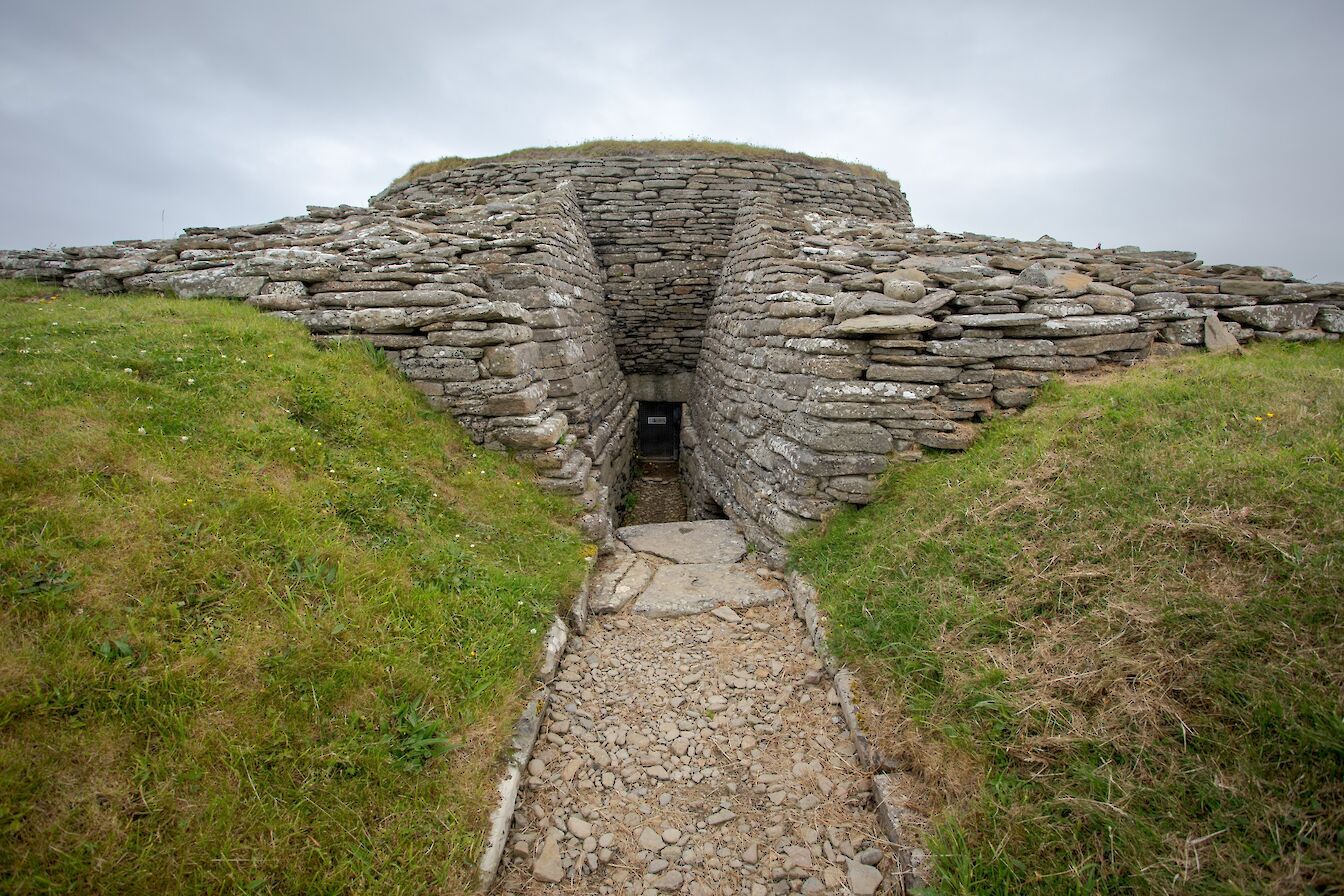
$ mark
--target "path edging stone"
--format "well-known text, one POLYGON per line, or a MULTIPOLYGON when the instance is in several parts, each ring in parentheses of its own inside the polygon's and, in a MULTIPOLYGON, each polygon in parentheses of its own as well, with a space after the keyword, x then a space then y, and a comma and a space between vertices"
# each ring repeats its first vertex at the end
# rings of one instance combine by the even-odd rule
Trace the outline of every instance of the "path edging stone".
POLYGON ((819 607, 819 591, 798 571, 790 571, 786 583, 796 614, 809 634, 816 652, 832 682, 840 702, 840 709, 860 760, 871 773, 876 813, 882 829, 896 850, 896 857, 904 891, 908 893, 926 885, 925 867, 928 855, 915 839, 913 832, 924 819, 902 803, 897 794, 896 777, 882 771, 886 763, 863 729, 854 693, 854 675, 844 667, 830 650, 827 641, 826 620, 819 607))
POLYGON ((486 845, 478 864, 477 893, 487 894, 495 882, 502 861, 524 775, 550 704, 551 696, 550 686, 570 643, 571 624, 575 633, 582 634, 587 628, 589 595, 594 584, 597 557, 609 547, 605 545, 597 554, 587 559, 584 578, 569 611, 570 624, 558 614, 554 617, 545 642, 545 650, 534 677, 539 686, 515 725, 504 773, 498 786, 499 801, 491 816, 486 845))

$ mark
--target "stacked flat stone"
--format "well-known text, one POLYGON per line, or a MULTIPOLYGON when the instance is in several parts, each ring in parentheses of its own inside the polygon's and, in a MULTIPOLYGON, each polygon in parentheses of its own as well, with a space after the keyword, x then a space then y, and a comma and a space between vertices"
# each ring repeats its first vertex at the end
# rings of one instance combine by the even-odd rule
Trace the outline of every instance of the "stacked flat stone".
POLYGON ((692 503, 704 513, 721 506, 762 544, 774 546, 846 503, 867 504, 891 458, 917 458, 921 448, 964 449, 974 438, 977 423, 1027 406, 1051 372, 1088 370, 1106 362, 1130 362, 1147 354, 1154 343, 1229 349, 1252 338, 1300 341, 1337 338, 1344 329, 1344 284, 1303 284, 1280 268, 1202 264, 1189 252, 1144 252, 1132 247, 1088 250, 1046 237, 1033 242, 934 231, 900 222, 830 215, 775 201, 757 200, 740 214, 707 328, 684 438, 694 448, 684 456, 692 503))
POLYGON ((148 290, 241 298, 272 314, 303 322, 320 340, 363 338, 380 347, 433 405, 454 414, 480 444, 514 450, 536 466, 542 486, 581 498, 590 534, 604 538, 628 480, 634 440, 634 398, 690 402, 683 420, 683 463, 694 517, 727 512, 763 547, 774 548, 845 503, 866 504, 891 460, 917 457, 923 448, 962 449, 984 420, 1028 406, 1049 374, 1141 359, 1155 344, 1229 350, 1248 340, 1336 340, 1344 329, 1344 284, 1306 284, 1280 268, 1204 264, 1189 252, 1078 248, 1058 240, 1021 241, 916 228, 898 184, 817 164, 727 156, 668 156, 502 162, 471 165, 389 188, 366 207, 310 208, 307 215, 248 227, 188 229, 181 238, 63 249, 0 252, 0 276, 34 279, 92 291, 148 290))
POLYGON ((535 465, 542 487, 580 497, 590 512, 585 521, 592 536, 603 538, 628 479, 633 442, 634 406, 619 370, 602 301, 601 275, 572 188, 563 185, 482 203, 395 201, 372 208, 310 208, 308 215, 240 229, 192 228, 179 240, 122 242, 106 247, 0 253, 0 273, 95 291, 145 290, 240 298, 271 314, 304 323, 320 341, 360 337, 378 346, 433 406, 451 412, 482 445, 513 450, 535 465))
POLYGON ((493 162, 452 169, 406 184, 394 185, 373 199, 377 202, 406 199, 423 202, 441 201, 444 197, 507 196, 565 180, 573 184, 593 246, 606 275, 607 303, 620 364, 627 375, 666 375, 693 371, 699 356, 705 319, 714 296, 728 241, 743 200, 753 196, 775 196, 803 206, 891 220, 910 221, 910 208, 898 185, 862 175, 794 161, 708 156, 664 156, 493 162))

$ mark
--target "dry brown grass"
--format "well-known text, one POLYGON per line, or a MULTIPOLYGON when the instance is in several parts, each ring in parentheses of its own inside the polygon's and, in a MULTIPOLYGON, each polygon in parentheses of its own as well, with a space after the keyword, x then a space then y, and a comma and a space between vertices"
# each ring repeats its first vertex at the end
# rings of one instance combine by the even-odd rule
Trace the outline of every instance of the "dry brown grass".
POLYGON ((820 587, 841 653, 863 673, 870 737, 910 773, 917 803, 935 813, 940 888, 950 893, 1082 892, 1221 893, 1253 881, 1256 892, 1329 892, 1344 887, 1344 871, 1334 834, 1344 819, 1344 513, 1344 383, 1339 346, 1261 347, 1240 358, 1193 356, 1076 381, 1020 417, 992 427, 970 452, 895 469, 876 505, 833 520, 824 534, 799 546, 800 563, 820 587))

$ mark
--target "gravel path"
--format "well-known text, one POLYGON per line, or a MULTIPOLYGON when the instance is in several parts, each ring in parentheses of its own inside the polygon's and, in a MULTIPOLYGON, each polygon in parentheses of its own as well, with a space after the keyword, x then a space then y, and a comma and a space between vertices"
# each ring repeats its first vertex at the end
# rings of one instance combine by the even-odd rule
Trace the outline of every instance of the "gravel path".
MULTIPOLYGON (((738 562, 733 571, 755 575, 778 591, 781 600, 767 605, 656 619, 640 613, 633 598, 616 614, 597 617, 585 636, 574 640, 555 682, 555 697, 530 765, 498 891, 513 894, 715 894, 888 893, 892 857, 871 808, 870 779, 859 765, 837 709, 837 699, 802 626, 796 620, 776 581, 738 562)), ((648 552, 636 557, 660 569, 673 562, 648 552)))

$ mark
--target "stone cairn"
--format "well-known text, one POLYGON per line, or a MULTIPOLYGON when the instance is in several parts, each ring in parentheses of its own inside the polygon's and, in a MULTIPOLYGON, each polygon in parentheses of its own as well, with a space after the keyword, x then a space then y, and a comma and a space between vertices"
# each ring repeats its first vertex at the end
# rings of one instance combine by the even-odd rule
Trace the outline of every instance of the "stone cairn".
POLYGON ((144 290, 240 298, 271 314, 301 322, 320 340, 363 338, 378 346, 434 406, 452 413, 482 445, 513 450, 535 465, 542 486, 580 498, 589 535, 605 540, 629 476, 637 398, 684 401, 682 462, 695 518, 727 513, 767 550, 844 504, 866 504, 890 461, 917 457, 922 448, 965 449, 980 422, 1026 407, 1049 374, 1142 359, 1155 345, 1233 350, 1248 340, 1336 340, 1344 329, 1344 284, 1304 283, 1280 268, 1204 264, 1189 252, 1080 248, 1046 237, 1031 242, 916 228, 898 184, 816 163, 727 156, 666 156, 477 163, 391 186, 364 207, 309 208, 307 215, 241 228, 192 228, 174 240, 116 242, 111 246, 0 252, 0 277, 29 278, 97 292, 144 290))

